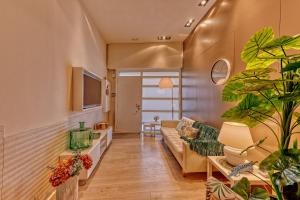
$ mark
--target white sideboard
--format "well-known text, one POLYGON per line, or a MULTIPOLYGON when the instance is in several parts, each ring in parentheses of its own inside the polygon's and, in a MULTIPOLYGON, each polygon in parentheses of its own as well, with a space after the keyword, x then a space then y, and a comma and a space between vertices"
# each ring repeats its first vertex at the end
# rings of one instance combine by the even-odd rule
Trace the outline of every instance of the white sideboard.
MULTIPOLYGON (((91 168, 88 170, 83 169, 80 173, 79 178, 79 180, 87 180, 90 176, 98 164, 98 163, 103 155, 103 154, 107 149, 111 143, 112 141, 112 127, 108 127, 108 128, 103 130, 99 130, 100 134, 101 132, 100 138, 93 140, 93 143, 91 147, 82 151, 81 154, 85 154, 89 155, 92 159, 93 160, 93 164, 91 168)), ((64 159, 73 155, 73 151, 69 150, 67 150, 60 155, 60 159, 64 159)))

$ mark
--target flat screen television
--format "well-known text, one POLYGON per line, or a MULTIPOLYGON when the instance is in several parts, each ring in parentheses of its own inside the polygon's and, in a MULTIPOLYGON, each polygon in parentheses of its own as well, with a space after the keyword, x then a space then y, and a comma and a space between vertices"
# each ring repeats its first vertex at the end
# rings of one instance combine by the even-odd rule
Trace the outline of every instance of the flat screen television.
POLYGON ((102 98, 101 93, 101 79, 90 73, 86 72, 83 75, 83 109, 91 108, 93 107, 100 106, 102 102, 101 101, 102 98))

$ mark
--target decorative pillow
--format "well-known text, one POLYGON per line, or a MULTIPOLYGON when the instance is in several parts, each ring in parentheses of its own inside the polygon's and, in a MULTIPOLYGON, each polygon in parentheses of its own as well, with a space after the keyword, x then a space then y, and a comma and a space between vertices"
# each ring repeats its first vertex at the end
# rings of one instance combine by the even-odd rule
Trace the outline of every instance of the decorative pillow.
POLYGON ((232 190, 223 183, 219 181, 213 177, 209 177, 207 181, 207 198, 205 199, 210 199, 212 196, 218 199, 219 200, 243 200, 243 198, 242 198, 232 190))
POLYGON ((197 138, 196 137, 198 133, 199 129, 194 128, 190 126, 183 126, 181 131, 179 131, 180 136, 184 136, 191 139, 197 138))
POLYGON ((182 120, 180 120, 176 127, 176 129, 178 132, 182 131, 182 129, 185 124, 183 123, 186 123, 182 120))
POLYGON ((192 127, 194 122, 195 122, 194 120, 184 117, 183 117, 178 124, 176 128, 176 130, 180 133, 183 129, 184 125, 186 128, 187 126, 192 127))

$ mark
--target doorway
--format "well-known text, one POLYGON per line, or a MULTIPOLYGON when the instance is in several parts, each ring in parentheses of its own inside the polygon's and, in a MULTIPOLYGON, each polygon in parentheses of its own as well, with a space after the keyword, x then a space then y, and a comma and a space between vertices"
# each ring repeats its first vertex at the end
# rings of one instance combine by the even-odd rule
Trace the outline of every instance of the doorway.
POLYGON ((116 109, 115 132, 142 132, 142 124, 152 122, 156 116, 160 119, 157 121, 173 119, 176 120, 180 118, 181 103, 180 98, 180 71, 117 71, 116 104, 116 109), (159 83, 161 78, 170 78, 173 83, 173 88, 163 89, 159 88, 159 83))

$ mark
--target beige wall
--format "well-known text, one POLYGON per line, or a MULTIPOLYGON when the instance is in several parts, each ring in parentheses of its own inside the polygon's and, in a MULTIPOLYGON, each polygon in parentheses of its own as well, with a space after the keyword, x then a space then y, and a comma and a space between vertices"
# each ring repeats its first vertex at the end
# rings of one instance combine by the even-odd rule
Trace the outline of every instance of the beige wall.
POLYGON ((95 29, 92 29, 86 20, 84 14, 76 0, 49 0, 43 1, 29 0, 25 1, 9 0, 1 0, 0 13, 1 34, 0 41, 1 45, 0 52, 1 57, 0 62, 1 70, 0 77, 1 98, 0 111, 1 115, 0 120, 0 124, 5 125, 5 135, 28 129, 45 125, 65 119, 69 116, 70 112, 71 66, 80 66, 84 67, 100 76, 106 76, 106 44, 98 35, 95 29))
MULTIPOLYGON (((204 20, 202 20, 195 30, 184 43, 183 78, 183 114, 198 119, 202 120, 216 127, 220 127, 222 123, 221 114, 231 106, 223 102, 221 97, 223 86, 217 86, 213 84, 210 78, 210 72, 214 61, 219 58, 227 58, 230 62, 233 68, 231 73, 236 73, 244 70, 245 66, 240 57, 240 54, 244 45, 252 34, 258 30, 266 26, 272 26, 276 35, 291 34, 291 35, 300 33, 300 28, 297 20, 300 16, 296 9, 300 6, 300 1, 294 0, 220 0, 208 14, 204 20)), ((268 145, 275 145, 274 138, 263 126, 259 126, 252 130, 253 136, 255 140, 261 138, 265 135, 269 135, 268 145)))
POLYGON ((150 69, 180 69, 182 66, 182 43, 178 42, 171 42, 167 43, 136 43, 126 44, 128 43, 120 44, 112 44, 108 45, 108 68, 111 69, 150 69))
POLYGON ((77 0, 28 0, 24 1, 14 0, 1 0, 0 5, 0 66, 1 70, 0 77, 0 125, 4 125, 4 150, 4 174, 3 199, 42 199, 52 191, 47 179, 49 171, 45 168, 66 148, 66 131, 70 128, 77 126, 77 122, 83 120, 90 125, 97 121, 105 119, 105 116, 101 109, 94 109, 87 112, 77 113, 71 112, 71 66, 86 68, 101 77, 106 77, 106 45, 91 22, 87 20, 85 13, 77 0))

